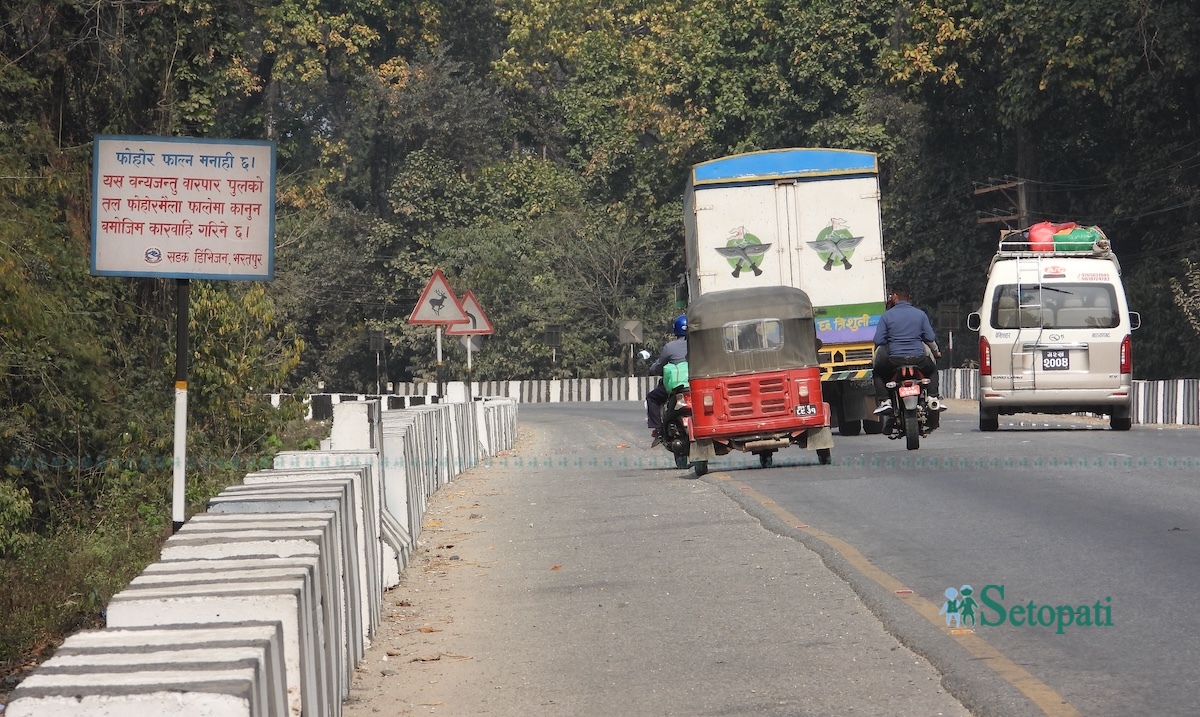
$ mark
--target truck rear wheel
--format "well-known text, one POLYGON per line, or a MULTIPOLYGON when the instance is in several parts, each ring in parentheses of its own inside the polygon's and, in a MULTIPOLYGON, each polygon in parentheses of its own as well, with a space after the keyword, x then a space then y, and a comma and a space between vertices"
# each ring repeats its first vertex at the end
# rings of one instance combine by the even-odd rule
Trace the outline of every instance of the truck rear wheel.
POLYGON ((859 435, 863 427, 863 421, 847 421, 839 423, 838 429, 841 436, 855 436, 859 435))

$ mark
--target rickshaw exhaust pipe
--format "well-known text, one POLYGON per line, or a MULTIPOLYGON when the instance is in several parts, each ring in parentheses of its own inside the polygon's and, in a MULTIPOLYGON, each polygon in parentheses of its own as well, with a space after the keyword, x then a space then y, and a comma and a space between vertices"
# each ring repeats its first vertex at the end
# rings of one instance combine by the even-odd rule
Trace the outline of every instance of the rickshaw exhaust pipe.
POLYGON ((745 443, 744 447, 746 451, 754 451, 786 448, 791 445, 790 439, 786 438, 780 439, 773 439, 750 441, 745 443))

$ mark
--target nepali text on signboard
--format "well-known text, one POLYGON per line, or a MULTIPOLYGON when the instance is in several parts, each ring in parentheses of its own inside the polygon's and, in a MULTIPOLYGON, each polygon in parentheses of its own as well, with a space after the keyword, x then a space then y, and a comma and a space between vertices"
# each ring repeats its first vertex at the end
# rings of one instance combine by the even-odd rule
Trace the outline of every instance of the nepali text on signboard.
POLYGON ((275 147, 273 142, 184 138, 97 136, 94 145, 92 230, 92 274, 178 278, 272 280, 273 276, 275 173, 275 147))

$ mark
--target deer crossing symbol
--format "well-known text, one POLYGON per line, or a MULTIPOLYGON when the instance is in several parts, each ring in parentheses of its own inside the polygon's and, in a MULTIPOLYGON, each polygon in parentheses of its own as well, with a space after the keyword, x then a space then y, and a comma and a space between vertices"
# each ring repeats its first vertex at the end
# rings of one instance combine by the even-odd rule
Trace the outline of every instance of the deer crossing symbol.
POLYGON ((440 314, 448 297, 447 294, 439 289, 434 291, 438 294, 439 298, 429 300, 429 304, 435 314, 440 316, 440 314))

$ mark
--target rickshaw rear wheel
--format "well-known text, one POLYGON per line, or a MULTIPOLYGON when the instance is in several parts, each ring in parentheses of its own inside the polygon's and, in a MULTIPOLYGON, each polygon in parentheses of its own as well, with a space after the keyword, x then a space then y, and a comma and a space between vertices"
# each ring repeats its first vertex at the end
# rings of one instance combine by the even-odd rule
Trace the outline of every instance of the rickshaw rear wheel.
POLYGON ((761 452, 757 454, 761 468, 769 468, 773 466, 773 457, 774 451, 767 451, 765 452, 761 452))
POLYGON ((689 458, 687 455, 679 454, 674 454, 675 462, 676 467, 680 469, 686 469, 689 464, 689 458))
POLYGON ((828 465, 832 463, 832 458, 831 449, 825 448, 821 449, 817 449, 817 456, 820 465, 828 465))
POLYGON ((708 470, 708 460, 699 461, 699 460, 692 463, 697 478, 707 474, 708 470))

